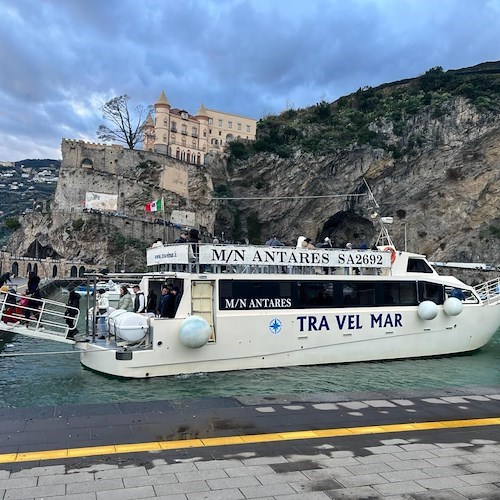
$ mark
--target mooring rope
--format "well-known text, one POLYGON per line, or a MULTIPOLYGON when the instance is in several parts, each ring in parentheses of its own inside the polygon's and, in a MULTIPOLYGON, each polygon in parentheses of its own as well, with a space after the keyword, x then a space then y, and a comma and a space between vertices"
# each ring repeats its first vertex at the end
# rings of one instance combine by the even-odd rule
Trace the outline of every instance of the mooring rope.
MULTIPOLYGON (((39 352, 17 353, 0 353, 0 358, 5 357, 31 356, 47 355, 64 354, 80 354, 83 352, 92 353, 101 352, 103 353, 111 351, 115 352, 118 351, 118 348, 113 348, 109 348, 103 349, 98 348, 96 349, 77 350, 65 351, 55 351, 39 352)), ((149 344, 144 347, 146 348, 150 348, 152 344, 149 344)), ((128 352, 138 352, 133 350, 128 352)))
POLYGON ((0 357, 15 357, 19 356, 44 355, 65 354, 73 354, 78 353, 79 355, 81 351, 50 351, 46 352, 26 353, 0 353, 0 357))

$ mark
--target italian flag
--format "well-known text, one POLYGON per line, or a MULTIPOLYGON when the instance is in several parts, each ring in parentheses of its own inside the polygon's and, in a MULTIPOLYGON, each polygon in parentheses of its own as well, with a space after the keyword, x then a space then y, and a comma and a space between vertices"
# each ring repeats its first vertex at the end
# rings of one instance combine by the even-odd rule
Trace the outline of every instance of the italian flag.
POLYGON ((162 206, 162 199, 158 199, 158 200, 153 201, 145 205, 145 211, 148 212, 155 212, 162 211, 163 207, 162 206))

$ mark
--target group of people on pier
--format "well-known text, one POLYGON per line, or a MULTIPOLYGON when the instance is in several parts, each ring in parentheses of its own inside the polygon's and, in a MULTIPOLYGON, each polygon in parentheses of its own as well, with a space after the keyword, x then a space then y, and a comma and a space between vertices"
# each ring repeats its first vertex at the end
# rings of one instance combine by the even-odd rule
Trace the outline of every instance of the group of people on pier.
POLYGON ((13 277, 12 273, 8 272, 0 276, 0 292, 3 296, 0 300, 0 302, 4 302, 3 311, 1 321, 6 324, 21 324, 28 327, 33 321, 38 321, 40 314, 40 308, 42 304, 40 288, 39 287, 41 279, 36 272, 31 271, 28 276, 27 287, 18 294, 11 279, 13 277))

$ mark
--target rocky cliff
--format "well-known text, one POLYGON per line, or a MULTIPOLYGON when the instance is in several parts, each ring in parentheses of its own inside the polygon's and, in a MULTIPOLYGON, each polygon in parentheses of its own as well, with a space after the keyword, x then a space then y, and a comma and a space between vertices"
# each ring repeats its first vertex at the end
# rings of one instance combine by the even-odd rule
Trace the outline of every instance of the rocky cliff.
MULTIPOLYGON (((379 233, 370 216, 376 211, 383 216, 393 216, 394 222, 389 228, 397 248, 404 248, 405 230, 408 249, 426 254, 433 260, 498 263, 500 252, 500 120, 497 114, 481 112, 461 97, 449 102, 445 115, 433 117, 428 113, 418 114, 406 122, 408 133, 423 138, 422 145, 413 150, 413 154, 395 159, 393 152, 369 146, 352 146, 327 155, 315 155, 298 151, 288 158, 282 158, 276 154, 258 154, 245 161, 239 161, 223 175, 220 165, 212 165, 217 191, 225 196, 254 199, 223 202, 227 205, 220 210, 217 230, 262 242, 274 233, 290 244, 294 244, 298 235, 310 236, 316 242, 328 236, 340 247, 349 242, 357 245, 374 243, 379 233), (369 198, 363 180, 368 182, 380 207, 376 208, 369 198), (231 220, 238 220, 237 228, 231 220)), ((382 123, 387 140, 395 143, 400 139, 394 135, 389 125, 382 123)))

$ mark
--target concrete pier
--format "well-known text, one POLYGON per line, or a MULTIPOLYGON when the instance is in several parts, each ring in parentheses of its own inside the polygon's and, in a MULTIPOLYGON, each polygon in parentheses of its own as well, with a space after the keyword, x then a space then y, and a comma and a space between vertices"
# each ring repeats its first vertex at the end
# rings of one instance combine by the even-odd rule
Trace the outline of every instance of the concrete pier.
POLYGON ((10 409, 0 409, 0 500, 37 498, 108 499, 164 498, 172 500, 221 499, 335 499, 339 498, 440 499, 500 498, 500 387, 415 391, 408 390, 378 393, 295 395, 276 397, 211 398, 207 399, 10 409))

